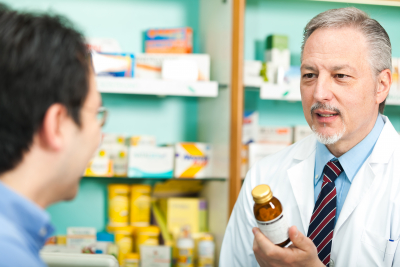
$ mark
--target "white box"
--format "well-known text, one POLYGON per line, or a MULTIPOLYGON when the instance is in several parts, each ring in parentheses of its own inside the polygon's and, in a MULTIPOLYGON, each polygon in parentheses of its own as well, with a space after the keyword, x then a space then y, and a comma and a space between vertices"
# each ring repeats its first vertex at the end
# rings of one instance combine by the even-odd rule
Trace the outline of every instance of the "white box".
POLYGON ((262 62, 257 60, 245 60, 244 64, 243 77, 243 82, 245 86, 252 86, 257 87, 261 85, 261 84, 264 80, 262 76, 260 75, 262 68, 262 62))
POLYGON ((177 143, 175 147, 175 178, 210 178, 212 157, 211 156, 212 152, 210 144, 200 143, 177 143))
POLYGON ((298 125, 294 127, 294 143, 297 142, 310 135, 314 133, 308 125, 298 125))
POLYGON ((174 154, 174 147, 163 147, 141 146, 131 146, 129 148, 128 177, 151 178, 173 178, 174 154))
POLYGON ((120 134, 104 133, 103 136, 103 140, 101 146, 101 148, 105 149, 109 154, 110 158, 113 162, 113 176, 123 177, 127 176, 128 158, 128 148, 126 144, 126 137, 120 134))
POLYGON ((272 48, 274 49, 269 49, 265 51, 265 60, 266 62, 270 62, 277 66, 278 67, 283 67, 286 72, 290 67, 290 50, 288 49, 284 49, 272 48))
POLYGON ((135 59, 136 67, 134 72, 135 78, 154 79, 162 79, 162 73, 163 61, 168 60, 183 60, 195 62, 198 68, 198 81, 210 81, 210 56, 206 54, 135 54, 135 59))
POLYGON ((291 127, 279 127, 261 126, 263 127, 259 127, 259 129, 257 139, 257 143, 274 143, 290 145, 292 143, 293 137, 293 132, 291 127))
POLYGON ((140 255, 141 267, 171 267, 172 265, 172 248, 169 246, 150 246, 142 245, 140 248, 140 255))
POLYGON ((392 85, 390 90, 393 92, 393 91, 397 91, 400 90, 400 59, 398 58, 392 58, 392 85))
POLYGON ((259 115, 257 111, 253 111, 251 112, 246 112, 244 113, 242 131, 242 144, 248 144, 257 140, 258 130, 259 126, 258 125, 258 121, 259 115))
POLYGON ((289 145, 281 144, 267 144, 251 143, 249 146, 249 168, 250 168, 258 161, 265 157, 280 151, 281 150, 287 147, 289 145))
POLYGON ((67 230, 67 246, 68 248, 72 248, 81 249, 87 246, 90 246, 96 243, 96 228, 88 227, 68 227, 67 230))

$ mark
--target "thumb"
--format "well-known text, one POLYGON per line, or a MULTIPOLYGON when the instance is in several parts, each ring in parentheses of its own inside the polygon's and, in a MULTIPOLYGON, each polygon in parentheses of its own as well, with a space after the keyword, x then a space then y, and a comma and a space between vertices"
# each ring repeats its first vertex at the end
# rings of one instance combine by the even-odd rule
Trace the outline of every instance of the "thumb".
POLYGON ((290 239, 295 247, 304 251, 308 250, 311 247, 309 246, 314 246, 314 243, 309 238, 305 236, 298 230, 296 226, 293 226, 289 228, 289 235, 290 239))

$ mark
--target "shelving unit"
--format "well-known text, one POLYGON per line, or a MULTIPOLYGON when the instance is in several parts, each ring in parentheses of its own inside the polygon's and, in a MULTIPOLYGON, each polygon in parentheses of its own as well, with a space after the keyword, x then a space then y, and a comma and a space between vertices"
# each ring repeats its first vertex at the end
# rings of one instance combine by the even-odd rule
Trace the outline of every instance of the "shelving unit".
MULTIPOLYGON (((278 123, 282 125, 304 124, 301 103, 300 92, 294 94, 291 88, 264 83, 247 85, 243 84, 243 60, 263 60, 265 39, 269 34, 280 33, 289 36, 292 65, 300 65, 300 50, 303 28, 312 17, 327 9, 351 6, 343 1, 273 0, 169 0, 97 1, 93 0, 71 1, 65 0, 53 1, 37 0, 28 2, 24 0, 5 0, 11 7, 27 10, 51 10, 71 19, 85 35, 92 37, 110 37, 118 40, 127 51, 142 52, 142 32, 148 28, 190 26, 194 29, 194 52, 209 54, 211 59, 211 82, 182 83, 158 80, 143 80, 128 78, 96 77, 98 89, 102 94, 104 104, 110 111, 109 121, 104 128, 105 132, 124 133, 128 135, 155 135, 159 143, 173 143, 182 141, 211 143, 214 150, 213 179, 201 179, 204 187, 200 196, 206 198, 209 204, 209 228, 216 241, 216 255, 218 256, 229 215, 235 203, 241 187, 241 142, 243 109, 258 109, 260 114, 260 124, 267 125, 278 123)), ((78 197, 71 202, 56 204, 48 209, 60 235, 64 233, 66 226, 93 226, 102 231, 106 223, 107 187, 108 183, 151 183, 168 179, 83 177, 78 197)), ((400 57, 400 36, 398 29, 400 22, 400 1, 382 1, 355 0, 346 2, 368 4, 357 5, 381 22, 391 36, 394 57, 400 57)), ((395 127, 400 131, 400 94, 392 92, 388 100, 388 114, 395 127)))
POLYGON ((96 77, 98 91, 102 93, 129 94, 154 95, 169 96, 180 96, 203 97, 218 97, 218 83, 213 81, 191 82, 181 82, 158 80, 150 80, 130 78, 106 77, 96 77))

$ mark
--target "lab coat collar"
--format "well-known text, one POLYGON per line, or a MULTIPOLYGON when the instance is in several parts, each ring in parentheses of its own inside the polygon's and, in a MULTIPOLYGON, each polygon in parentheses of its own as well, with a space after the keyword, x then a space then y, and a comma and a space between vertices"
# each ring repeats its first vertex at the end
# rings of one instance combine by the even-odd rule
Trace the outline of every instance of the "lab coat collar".
POLYGON ((387 116, 381 115, 384 121, 385 121, 385 125, 370 157, 369 163, 388 163, 393 154, 396 147, 399 143, 400 139, 399 135, 389 120, 387 116))
POLYGON ((371 187, 373 183, 377 186, 379 186, 379 181, 382 177, 380 173, 374 172, 374 169, 380 164, 384 164, 388 163, 400 141, 400 137, 386 116, 382 116, 385 122, 385 125, 378 139, 369 159, 368 158, 354 178, 348 194, 334 230, 334 237, 355 209, 365 196, 371 187))

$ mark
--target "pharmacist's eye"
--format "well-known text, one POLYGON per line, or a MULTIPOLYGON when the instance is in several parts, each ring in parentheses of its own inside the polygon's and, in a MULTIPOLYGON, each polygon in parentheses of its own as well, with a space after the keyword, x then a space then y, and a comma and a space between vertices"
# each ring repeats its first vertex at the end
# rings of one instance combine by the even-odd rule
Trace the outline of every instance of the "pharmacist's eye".
POLYGON ((348 75, 342 74, 337 74, 336 73, 335 78, 343 79, 349 77, 348 75))
POLYGON ((308 74, 305 74, 304 73, 303 78, 310 79, 315 78, 318 76, 316 74, 310 73, 306 73, 308 74))

